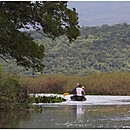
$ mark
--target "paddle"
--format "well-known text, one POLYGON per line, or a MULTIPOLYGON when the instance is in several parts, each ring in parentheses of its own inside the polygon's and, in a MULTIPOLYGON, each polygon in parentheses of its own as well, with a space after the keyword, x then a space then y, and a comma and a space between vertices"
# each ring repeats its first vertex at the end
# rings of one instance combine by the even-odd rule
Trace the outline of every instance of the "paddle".
POLYGON ((63 96, 69 95, 69 93, 64 93, 63 96))

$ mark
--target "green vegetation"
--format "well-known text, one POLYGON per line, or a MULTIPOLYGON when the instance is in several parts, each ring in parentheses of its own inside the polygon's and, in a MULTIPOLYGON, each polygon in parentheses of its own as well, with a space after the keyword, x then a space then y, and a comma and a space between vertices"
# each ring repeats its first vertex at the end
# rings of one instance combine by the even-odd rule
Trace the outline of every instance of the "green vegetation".
POLYGON ((30 103, 50 103, 61 102, 66 101, 66 100, 60 97, 52 96, 48 97, 42 96, 44 97, 37 97, 33 96, 33 97, 29 95, 29 91, 27 92, 26 84, 23 85, 20 81, 20 78, 18 74, 14 73, 9 73, 1 71, 0 72, 0 110, 13 112, 15 110, 19 110, 31 108, 30 103))
POLYGON ((38 1, 34 2, 30 1, 1 1, 0 4, 0 58, 7 62, 11 61, 16 62, 17 65, 22 66, 28 70, 29 69, 33 69, 34 72, 40 72, 42 73, 45 66, 43 63, 44 56, 44 45, 42 44, 38 44, 34 42, 32 37, 26 32, 20 31, 22 30, 26 30, 30 29, 30 27, 36 30, 36 31, 41 30, 41 34, 43 33, 48 37, 52 39, 54 39, 62 35, 66 35, 70 42, 74 41, 80 33, 79 31, 78 20, 78 14, 76 13, 76 9, 70 10, 67 6, 67 2, 65 1, 38 1))
POLYGON ((28 93, 62 93, 67 92, 71 93, 74 87, 75 83, 79 82, 85 86, 86 94, 116 95, 130 95, 130 72, 130 24, 124 23, 116 24, 111 26, 107 25, 103 25, 100 27, 82 27, 79 34, 78 17, 75 9, 71 10, 67 8, 67 2, 63 1, 59 1, 53 2, 49 1, 35 2, 6 2, 2 1, 0 4, 0 47, 0 59, 2 66, 6 72, 4 72, 0 65, 0 110, 8 109, 11 113, 15 109, 19 109, 28 108, 28 103, 38 102, 58 102, 65 101, 65 99, 54 97, 30 97, 28 93), (28 24, 32 25, 34 30, 23 32, 20 31, 21 28, 28 29, 28 24), (25 76, 32 76, 32 71, 37 71, 35 78, 25 78, 25 76), (25 68, 17 67, 18 64, 25 68), (20 75, 21 73, 23 77, 21 80, 20 75), (42 29, 42 31, 38 31, 38 29, 42 29), (41 76, 41 72, 45 75, 41 76), (16 64, 13 63, 14 60, 16 64))
POLYGON ((48 96, 50 97, 45 96, 41 96, 35 97, 35 94, 34 96, 30 96, 28 99, 28 103, 54 103, 66 101, 66 99, 60 97, 54 96, 48 96))
POLYGON ((121 23, 123 24, 117 24, 112 26, 104 25, 100 26, 102 27, 84 27, 80 29, 81 34, 77 39, 76 41, 69 44, 69 41, 64 37, 62 37, 52 42, 39 34, 34 31, 31 36, 36 40, 34 41, 40 43, 44 44, 45 48, 45 53, 46 57, 45 58, 44 63, 46 66, 44 70, 44 74, 67 74, 65 75, 72 74, 79 74, 84 75, 93 73, 108 72, 125 72, 125 71, 129 72, 130 70, 130 25, 129 25, 125 23, 121 23))
MULTIPOLYGON (((40 96, 36 97, 35 94, 38 93, 58 93, 62 94, 66 92, 72 93, 72 91, 75 87, 76 82, 83 84, 85 87, 85 94, 90 95, 121 95, 125 96, 126 95, 130 95, 130 74, 129 72, 111 73, 103 73, 91 74, 87 76, 82 76, 76 75, 72 76, 54 75, 46 76, 39 78, 20 78, 18 74, 14 73, 8 73, 1 71, 0 76, 1 76, 0 85, 0 110, 4 110, 12 112, 15 110, 33 108, 28 104, 33 103, 51 103, 67 101, 65 99, 60 97, 54 96, 46 97, 44 96, 40 97, 40 96), (29 96, 29 92, 34 94, 34 96, 29 96)), ((35 109, 39 109, 41 108, 37 108, 35 109)))
POLYGON ((101 73, 93 74, 86 76, 68 76, 58 75, 46 76, 42 78, 25 78, 21 79, 21 82, 27 86, 27 90, 31 93, 53 93, 57 92, 61 94, 62 93, 67 92, 72 93, 72 91, 75 87, 75 85, 77 82, 84 85, 85 87, 85 94, 90 95, 126 95, 130 95, 130 73, 126 72, 122 72, 118 73, 101 73))
MULTIPOLYGON (((57 74, 72 75, 77 74, 82 75, 86 75, 94 73, 107 72, 129 72, 130 70, 130 25, 125 23, 120 23, 122 24, 116 24, 112 26, 107 25, 103 25, 100 27, 82 27, 80 31, 81 35, 79 36, 75 42, 69 43, 69 42, 65 36, 60 37, 53 41, 45 36, 46 35, 43 36, 40 32, 32 31, 29 32, 32 37, 33 37, 35 42, 39 44, 43 44, 45 47, 45 56, 44 63, 46 66, 43 72, 44 76, 46 74, 57 74)), ((26 70, 19 67, 19 68, 14 64, 7 64, 4 62, 2 62, 2 66, 8 71, 15 71, 19 72, 25 76, 32 76, 32 75, 31 71, 26 71, 26 70)), ((41 74, 37 73, 35 76, 39 76, 41 74)))
POLYGON ((0 76, 1 74, 0 81, 0 110, 7 110, 12 112, 15 109, 22 109, 27 107, 27 103, 26 102, 28 98, 28 96, 26 88, 19 82, 20 78, 18 74, 14 73, 10 73, 2 72, 1 70, 0 76))

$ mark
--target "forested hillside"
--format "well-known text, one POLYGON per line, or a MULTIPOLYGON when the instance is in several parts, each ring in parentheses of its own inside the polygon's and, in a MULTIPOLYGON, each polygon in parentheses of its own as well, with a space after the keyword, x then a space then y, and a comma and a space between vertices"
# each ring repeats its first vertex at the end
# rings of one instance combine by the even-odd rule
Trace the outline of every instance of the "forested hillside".
MULTIPOLYGON (((103 25, 100 27, 82 27, 80 31, 81 31, 81 35, 79 36, 75 42, 69 43, 69 42, 65 36, 60 37, 53 41, 42 34, 35 31, 29 31, 30 35, 34 38, 34 41, 45 46, 46 51, 45 52, 45 58, 44 63, 46 66, 44 70, 43 74, 80 74, 84 75, 92 73, 103 72, 119 72, 130 71, 130 24, 122 23, 120 24, 116 24, 111 26, 107 25, 103 25)), ((6 63, 2 62, 2 66, 7 70, 12 71, 21 71, 21 73, 28 75, 32 74, 32 73, 20 67, 15 67, 17 66, 13 64, 9 64, 7 65, 6 63)))

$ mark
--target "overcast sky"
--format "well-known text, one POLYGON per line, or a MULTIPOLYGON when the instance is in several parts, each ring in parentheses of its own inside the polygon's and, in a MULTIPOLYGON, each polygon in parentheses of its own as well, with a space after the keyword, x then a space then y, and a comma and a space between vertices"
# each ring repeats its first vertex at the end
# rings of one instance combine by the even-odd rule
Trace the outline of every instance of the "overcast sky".
POLYGON ((80 26, 101 26, 103 24, 107 24, 111 25, 119 23, 121 23, 125 22, 130 24, 130 1, 68 1, 68 6, 71 10, 74 6, 75 7, 78 13, 80 26))

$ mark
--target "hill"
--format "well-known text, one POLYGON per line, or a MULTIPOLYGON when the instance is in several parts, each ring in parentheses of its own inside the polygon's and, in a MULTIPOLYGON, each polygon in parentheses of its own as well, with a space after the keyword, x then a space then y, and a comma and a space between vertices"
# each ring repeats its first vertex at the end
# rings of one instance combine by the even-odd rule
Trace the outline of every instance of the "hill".
MULTIPOLYGON (((54 41, 48 38, 44 35, 35 31, 30 31, 30 35, 34 38, 34 41, 45 46, 46 51, 45 52, 46 58, 45 56, 44 65, 45 63, 46 67, 44 70, 43 74, 64 74, 68 75, 75 74, 79 74, 84 75, 92 73, 109 72, 122 72, 126 71, 129 72, 130 70, 130 24, 124 23, 120 23, 122 24, 116 24, 111 26, 107 25, 103 25, 100 27, 96 26, 94 27, 90 27, 86 26, 81 28, 81 34, 77 39, 75 42, 69 43, 69 42, 65 36, 58 38, 54 41)), ((20 67, 16 67, 16 65, 12 64, 8 64, 8 65, 3 62, 2 63, 2 67, 3 65, 6 70, 13 71, 19 71, 23 74, 26 75, 30 75, 33 73, 30 71, 26 71, 20 67)))
POLYGON ((130 1, 69 1, 68 3, 68 7, 72 9, 74 7, 75 7, 78 13, 80 26, 100 26, 104 24, 112 25, 114 24, 121 23, 125 22, 130 24, 130 1))

